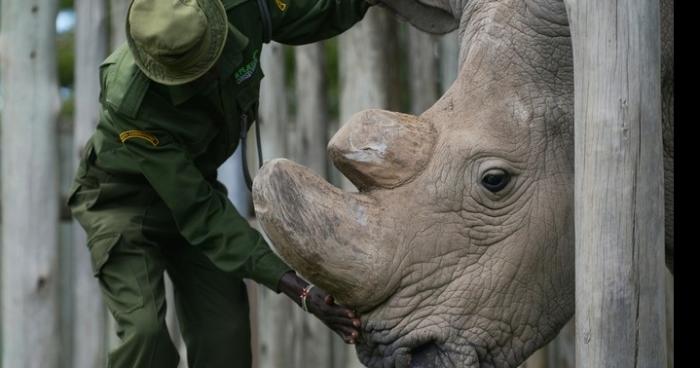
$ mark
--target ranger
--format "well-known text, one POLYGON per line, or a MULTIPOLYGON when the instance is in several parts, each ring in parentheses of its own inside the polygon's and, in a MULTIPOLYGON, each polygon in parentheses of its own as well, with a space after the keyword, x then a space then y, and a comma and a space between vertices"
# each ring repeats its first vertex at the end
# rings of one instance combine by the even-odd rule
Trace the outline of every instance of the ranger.
POLYGON ((327 293, 306 283, 272 252, 261 235, 238 213, 228 198, 226 189, 217 179, 217 169, 234 151, 250 123, 256 118, 261 78, 260 61, 262 44, 271 40, 288 44, 306 44, 338 35, 361 19, 371 4, 364 0, 134 0, 130 5, 126 25, 127 42, 110 55, 100 67, 102 109, 97 129, 86 145, 67 204, 87 233, 94 274, 98 278, 104 300, 117 323, 121 344, 109 354, 108 365, 113 368, 176 368, 180 358, 170 338, 164 320, 166 310, 163 277, 166 270, 174 283, 177 316, 187 348, 189 368, 249 367, 251 363, 249 308, 243 278, 249 278, 273 290, 283 292, 352 344, 359 336, 360 320, 351 310, 336 304, 327 293))

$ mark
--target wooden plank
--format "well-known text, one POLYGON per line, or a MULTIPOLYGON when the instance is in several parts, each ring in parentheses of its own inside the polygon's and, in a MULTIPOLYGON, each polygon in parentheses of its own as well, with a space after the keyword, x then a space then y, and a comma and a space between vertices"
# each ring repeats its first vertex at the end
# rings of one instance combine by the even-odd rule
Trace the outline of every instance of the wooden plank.
POLYGON ((456 30, 448 34, 444 35, 440 38, 439 52, 440 76, 440 93, 443 94, 446 92, 456 79, 459 71, 459 51, 460 47, 459 32, 460 31, 456 30))
MULTIPOLYGON (((275 158, 286 157, 288 152, 287 145, 289 110, 287 99, 285 60, 285 46, 274 42, 263 46, 261 58, 261 67, 265 74, 261 84, 260 95, 259 120, 261 125, 261 133, 262 147, 264 160, 269 160, 275 158)), ((248 157, 251 171, 253 177, 258 165, 255 149, 254 139, 250 139, 248 146, 250 150, 248 157)), ((249 137, 253 137, 252 133, 254 129, 251 129, 249 137)))
MULTIPOLYGON (((99 67, 107 52, 107 20, 106 3, 102 0, 75 0, 76 17, 75 68, 75 112, 73 128, 73 147, 71 161, 76 169, 87 141, 94 131, 99 117, 100 107, 98 97, 100 92, 99 67)), ((74 324, 72 328, 72 368, 89 368, 103 366, 106 359, 106 312, 101 297, 99 284, 93 275, 89 251, 86 244, 86 235, 83 228, 77 222, 73 222, 73 232, 72 267, 65 271, 73 273, 73 306, 74 324)), ((62 207, 66 204, 63 200, 62 207)))
MULTIPOLYGON (((310 168, 320 175, 326 178, 327 159, 326 154, 327 136, 327 92, 325 88, 325 61, 323 43, 295 47, 295 81, 296 115, 294 121, 292 139, 288 144, 290 151, 290 158, 303 165, 310 168)), ((299 308, 295 308, 292 316, 295 332, 297 348, 295 352, 294 367, 300 368, 307 367, 330 367, 332 363, 332 344, 333 332, 324 324, 314 316, 304 312, 299 308)))
POLYGON ((435 103, 439 97, 439 65, 437 56, 439 52, 439 40, 437 36, 431 35, 421 31, 414 27, 408 27, 408 44, 407 50, 409 69, 409 81, 411 101, 411 107, 410 112, 414 114, 419 115, 435 103))
POLYGON ((667 354, 667 368, 674 368, 674 282, 673 275, 668 270, 665 272, 666 276, 666 332, 667 354))
POLYGON ((661 24, 661 76, 662 110, 664 157, 665 204, 664 216, 666 227, 665 245, 666 249, 666 263, 673 274, 674 268, 673 255, 674 233, 674 119, 674 0, 661 0, 660 10, 661 24))
MULTIPOLYGON (((287 146, 288 122, 289 116, 285 83, 286 77, 284 50, 282 45, 274 42, 264 46, 261 57, 261 66, 266 75, 262 82, 261 89, 259 119, 264 160, 269 160, 273 158, 286 157, 287 153, 287 146)), ((264 368, 289 367, 295 352, 294 339, 294 324, 292 318, 296 306, 285 296, 277 294, 263 286, 257 286, 258 318, 257 322, 258 330, 258 367, 264 368)), ((252 130, 249 138, 248 163, 253 177, 258 164, 252 130)))
POLYGON ((58 244, 59 234, 57 217, 59 196, 58 177, 57 117, 59 106, 56 59, 55 22, 57 11, 57 0, 4 0, 1 4, 1 59, 3 108, 2 115, 2 165, 1 186, 3 230, 2 237, 2 318, 3 352, 2 363, 3 367, 46 368, 58 367, 60 363, 59 302, 58 244))
POLYGON ((323 42, 309 45, 295 47, 295 72, 296 116, 294 120, 294 128, 293 143, 289 143, 290 155, 295 161, 308 167, 325 178, 327 165, 326 148, 329 137, 327 137, 328 103, 325 76, 326 67, 323 42))
POLYGON ((180 360, 177 368, 186 368, 188 367, 186 346, 184 342, 177 317, 173 282, 166 271, 164 277, 164 283, 166 302, 166 306, 167 306, 165 319, 167 328, 171 339, 179 354, 180 360))
POLYGON ((576 307, 576 365, 580 367, 660 367, 666 364, 665 333, 663 179, 661 125, 659 0, 566 0, 572 32, 575 73, 575 147, 576 307))
MULTIPOLYGON (((338 46, 340 70, 340 124, 347 122, 350 116, 365 109, 374 108, 397 109, 399 88, 390 88, 396 85, 395 73, 399 70, 396 58, 398 43, 396 22, 392 15, 385 9, 373 6, 368 12, 363 20, 351 29, 340 36, 338 46)), ((348 368, 363 367, 356 355, 354 346, 345 344, 340 337, 334 334, 333 343, 333 368, 348 368)), ((354 190, 354 185, 344 177, 339 178, 339 173, 334 169, 331 179, 347 190, 354 190)))
POLYGON ((126 41, 126 33, 125 28, 128 9, 131 0, 109 0, 110 10, 110 48, 113 50, 126 41))
POLYGON ((562 329, 556 338, 549 344, 547 349, 548 357, 548 366, 552 368, 575 368, 575 349, 576 344, 575 323, 575 319, 571 319, 562 329))

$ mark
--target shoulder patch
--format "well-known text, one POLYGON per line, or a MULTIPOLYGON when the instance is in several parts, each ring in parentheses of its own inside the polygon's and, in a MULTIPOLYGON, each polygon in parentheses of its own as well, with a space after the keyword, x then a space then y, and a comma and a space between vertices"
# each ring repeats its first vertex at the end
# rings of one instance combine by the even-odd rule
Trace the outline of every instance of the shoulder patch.
POLYGON ((119 137, 121 142, 124 143, 130 139, 137 138, 145 140, 149 142, 154 146, 158 146, 160 142, 154 135, 144 131, 138 130, 128 130, 120 133, 119 137))
POLYGON ((284 12, 286 11, 288 7, 287 2, 286 4, 284 0, 275 0, 276 2, 277 7, 281 10, 280 11, 284 12))

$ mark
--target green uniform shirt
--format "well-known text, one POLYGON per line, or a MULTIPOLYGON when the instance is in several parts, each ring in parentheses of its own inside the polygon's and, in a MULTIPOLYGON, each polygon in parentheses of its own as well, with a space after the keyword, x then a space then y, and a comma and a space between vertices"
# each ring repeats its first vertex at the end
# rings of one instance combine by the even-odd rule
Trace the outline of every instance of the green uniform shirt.
MULTIPOLYGON (((149 80, 137 67, 127 46, 123 45, 105 60, 100 69, 102 111, 97 129, 92 138, 97 167, 113 175, 143 175, 170 211, 179 232, 191 245, 201 247, 218 268, 228 272, 238 272, 275 290, 280 277, 290 269, 269 248, 262 238, 235 209, 222 186, 216 180, 217 168, 234 152, 240 139, 242 119, 254 120, 263 73, 260 69, 260 57, 265 29, 258 2, 254 0, 223 0, 229 20, 229 34, 223 54, 211 73, 189 84, 168 87, 149 80)), ((272 39, 280 43, 293 44, 311 43, 340 34, 362 18, 369 6, 364 0, 266 0, 271 20, 272 39)))

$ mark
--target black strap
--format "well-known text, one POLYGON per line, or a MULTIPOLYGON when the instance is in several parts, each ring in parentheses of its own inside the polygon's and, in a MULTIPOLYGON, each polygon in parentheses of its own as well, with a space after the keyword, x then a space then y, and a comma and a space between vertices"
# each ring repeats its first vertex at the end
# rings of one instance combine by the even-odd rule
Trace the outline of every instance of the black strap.
MULTIPOLYGON (((248 121, 248 115, 244 113, 241 117, 241 156, 243 172, 247 187, 252 192, 252 178, 249 171, 247 161, 247 143, 248 121)), ((258 168, 262 168, 263 160, 260 133, 260 122, 257 120, 255 132, 257 145, 258 161, 258 168)))
POLYGON ((268 43, 271 41, 272 29, 272 23, 269 10, 267 3, 267 0, 257 0, 264 28, 263 39, 263 43, 268 43))
POLYGON ((256 139, 258 158, 258 169, 262 168, 263 162, 263 158, 261 142, 260 125, 261 125, 260 118, 259 116, 257 121, 256 119, 256 129, 255 131, 256 135, 256 139))

